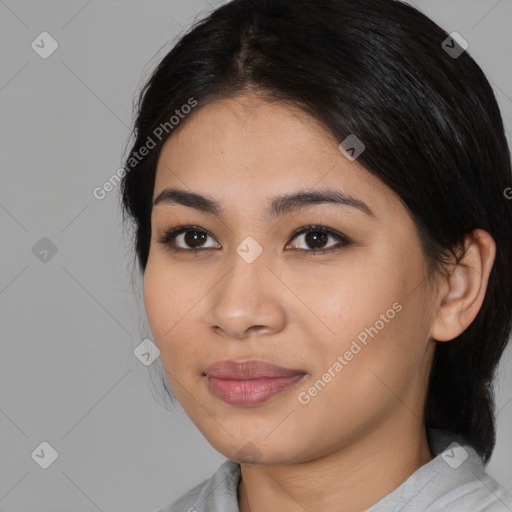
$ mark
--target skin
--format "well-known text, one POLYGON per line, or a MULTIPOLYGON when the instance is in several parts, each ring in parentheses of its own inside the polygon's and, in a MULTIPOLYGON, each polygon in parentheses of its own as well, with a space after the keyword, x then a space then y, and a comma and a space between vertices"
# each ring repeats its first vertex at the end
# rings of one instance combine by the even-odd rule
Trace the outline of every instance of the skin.
MULTIPOLYGON (((240 512, 343 510, 353 512, 371 507, 432 458, 427 441, 422 412, 435 343, 453 339, 470 324, 480 309, 495 254, 495 243, 487 232, 478 229, 466 237, 467 257, 446 276, 428 280, 427 265, 413 220, 397 195, 355 161, 348 160, 338 149, 339 142, 323 127, 300 110, 251 93, 215 101, 191 114, 165 143, 159 159, 153 198, 168 186, 208 195, 220 202, 227 212, 223 218, 179 204, 160 204, 153 207, 151 245, 143 282, 145 307, 166 375, 183 409, 213 447, 228 458, 241 463, 241 481, 237 491, 240 512), (210 363, 226 359, 260 359, 308 373, 298 384, 260 404, 246 407, 231 405, 210 394, 203 371, 210 363), (277 195, 329 186, 343 191, 367 203, 374 217, 351 207, 320 203, 269 221, 264 214, 269 200, 277 195), (348 349, 359 333, 371 326, 397 301, 402 308, 307 405, 298 400, 348 349), (204 242, 203 253, 174 252, 156 239, 171 227, 193 224, 212 234, 204 242), (310 256, 315 246, 302 235, 291 238, 294 229, 315 224, 325 225, 349 237, 351 244, 330 252, 310 256), (264 250, 251 264, 238 255, 236 247, 250 235, 264 250)), ((324 248, 335 246, 339 240, 329 235, 324 248)), ((174 245, 191 249, 179 235, 174 245)))

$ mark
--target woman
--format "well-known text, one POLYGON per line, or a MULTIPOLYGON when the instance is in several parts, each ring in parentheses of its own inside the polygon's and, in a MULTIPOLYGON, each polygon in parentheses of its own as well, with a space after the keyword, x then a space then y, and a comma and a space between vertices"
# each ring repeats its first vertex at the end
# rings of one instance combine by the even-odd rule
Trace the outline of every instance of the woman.
POLYGON ((483 470, 495 445, 492 385, 495 370, 509 337, 512 315, 512 204, 504 192, 511 187, 511 162, 500 113, 491 87, 459 36, 451 36, 414 8, 394 0, 232 0, 195 25, 162 60, 141 93, 135 128, 135 141, 126 162, 122 190, 124 213, 134 221, 137 259, 144 278, 145 307, 167 380, 184 410, 213 447, 228 458, 215 474, 161 511, 242 511, 296 510, 391 511, 512 511, 512 496, 483 470))

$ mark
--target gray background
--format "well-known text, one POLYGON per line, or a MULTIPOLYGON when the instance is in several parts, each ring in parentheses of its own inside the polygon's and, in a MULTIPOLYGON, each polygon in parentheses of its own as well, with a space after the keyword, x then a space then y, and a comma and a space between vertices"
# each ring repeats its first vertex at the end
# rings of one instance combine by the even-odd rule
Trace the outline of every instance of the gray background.
MULTIPOLYGON (((133 117, 132 103, 145 78, 191 21, 223 2, 195 0, 136 1, 104 0, 0 0, 0 84, 2 185, 0 189, 0 307, 2 335, 0 353, 0 511, 31 512, 155 511, 210 475, 225 460, 204 439, 177 404, 170 412, 158 392, 158 360, 147 368, 132 353, 142 340, 150 337, 141 296, 132 294, 130 240, 122 228, 116 188, 99 201, 92 194, 120 168, 133 117), (42 31, 48 31, 60 46, 48 59, 41 58, 30 45, 42 31), (46 440, 59 454, 49 468, 43 470, 31 455, 46 440)), ((427 0, 414 3, 449 32, 458 31, 469 43, 468 51, 483 68, 494 87, 506 123, 509 142, 512 123, 512 31, 512 0, 427 0)), ((498 441, 488 472, 508 489, 512 489, 512 351, 509 347, 500 367, 497 391, 498 441)))

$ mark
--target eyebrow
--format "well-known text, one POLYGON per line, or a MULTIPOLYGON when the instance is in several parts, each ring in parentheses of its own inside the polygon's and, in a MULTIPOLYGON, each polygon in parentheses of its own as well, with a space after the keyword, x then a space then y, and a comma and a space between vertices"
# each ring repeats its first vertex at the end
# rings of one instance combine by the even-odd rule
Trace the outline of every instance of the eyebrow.
MULTIPOLYGON (((330 188, 316 190, 295 192, 290 194, 277 196, 271 199, 269 206, 266 213, 269 218, 273 218, 318 204, 333 204, 351 207, 359 210, 370 216, 375 217, 375 215, 366 203, 342 191, 330 188)), ((174 188, 166 188, 153 200, 153 206, 160 204, 178 204, 196 209, 200 211, 215 215, 220 217, 224 216, 225 212, 220 203, 210 197, 180 189, 174 188)))

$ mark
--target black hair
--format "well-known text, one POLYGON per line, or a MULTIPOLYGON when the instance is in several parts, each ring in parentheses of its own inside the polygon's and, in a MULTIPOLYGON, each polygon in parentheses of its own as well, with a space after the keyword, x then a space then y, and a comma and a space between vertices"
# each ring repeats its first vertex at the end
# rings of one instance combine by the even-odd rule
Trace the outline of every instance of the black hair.
MULTIPOLYGON (((442 272, 451 256, 460 261, 464 235, 479 227, 491 234, 496 244, 496 256, 481 309, 473 322, 456 339, 436 345, 423 417, 427 428, 446 428, 466 439, 487 463, 495 446, 495 425, 493 384, 496 368, 508 340, 512 321, 512 204, 503 194, 512 184, 510 155, 500 111, 488 79, 467 51, 453 55, 443 43, 450 35, 416 8, 396 0, 232 0, 195 22, 160 62, 140 92, 133 133, 134 143, 126 161, 121 188, 124 221, 129 215, 134 231, 135 251, 141 273, 145 272, 151 236, 151 212, 156 168, 161 147, 174 130, 170 120, 185 104, 198 104, 176 128, 189 121, 200 108, 214 100, 249 91, 264 93, 269 99, 291 103, 322 123, 340 142, 353 133, 366 145, 357 162, 395 191, 414 219, 429 267, 442 272), (142 158, 139 149, 150 144, 151 148, 142 158)), ((448 47, 460 48, 450 38, 448 47)))

